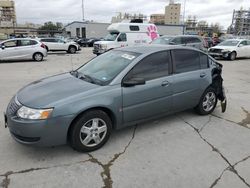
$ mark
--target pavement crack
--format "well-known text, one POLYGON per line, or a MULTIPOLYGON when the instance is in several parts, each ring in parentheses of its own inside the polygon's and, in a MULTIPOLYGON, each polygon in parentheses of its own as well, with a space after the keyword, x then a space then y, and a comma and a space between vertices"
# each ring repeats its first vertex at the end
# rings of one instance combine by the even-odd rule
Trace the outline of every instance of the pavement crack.
POLYGON ((215 179, 215 180, 211 185, 209 188, 211 188, 215 187, 220 180, 223 175, 225 171, 229 170, 229 167, 225 168, 217 179, 215 179))
POLYGON ((246 113, 246 118, 244 119, 240 122, 238 124, 244 127, 249 128, 250 128, 248 125, 250 125, 250 113, 243 107, 240 108, 246 113))
POLYGON ((237 162, 233 165, 234 167, 243 162, 249 159, 250 159, 250 156, 248 156, 246 157, 241 160, 237 162))
MULTIPOLYGON (((241 121, 243 122, 237 122, 227 119, 224 118, 213 114, 211 114, 211 116, 224 120, 234 124, 236 124, 248 129, 250 129, 250 126, 249 128, 246 124, 245 126, 245 119, 241 121)), ((250 120, 249 123, 247 124, 250 124, 250 120)))
POLYGON ((203 129, 211 122, 212 116, 210 114, 209 119, 198 131, 199 133, 202 132, 203 129))
POLYGON ((135 136, 136 128, 137 130, 137 124, 135 127, 131 138, 127 145, 124 147, 123 151, 116 154, 115 153, 113 157, 108 163, 104 164, 92 155, 93 154, 88 153, 88 154, 90 158, 90 162, 97 164, 102 167, 103 170, 100 175, 101 175, 104 184, 103 188, 112 188, 113 186, 113 181, 111 175, 111 168, 114 163, 120 156, 124 154, 132 142, 135 136))
MULTIPOLYGON (((244 184, 250 188, 250 184, 247 182, 246 181, 242 176, 240 176, 236 169, 235 170, 234 165, 232 165, 229 161, 219 150, 219 149, 214 146, 202 136, 197 128, 193 125, 185 120, 181 117, 181 120, 185 121, 183 122, 185 123, 190 126, 190 127, 194 129, 194 130, 204 142, 208 144, 212 149, 212 151, 213 151, 220 155, 223 160, 229 165, 226 169, 230 170, 232 172, 236 175, 237 175, 240 180, 241 178, 241 180, 244 184)), ((215 180, 211 186, 213 185, 213 187, 217 184, 224 172, 220 175, 220 177, 215 180)))
POLYGON ((8 187, 10 183, 10 178, 8 178, 12 175, 21 174, 32 172, 34 171, 45 170, 55 168, 62 167, 71 166, 71 165, 83 163, 91 161, 90 160, 89 158, 88 160, 80 161, 73 163, 58 165, 48 167, 32 168, 27 169, 18 171, 9 171, 5 173, 0 175, 0 177, 5 177, 5 178, 1 184, 0 185, 0 186, 4 188, 8 188, 8 187))

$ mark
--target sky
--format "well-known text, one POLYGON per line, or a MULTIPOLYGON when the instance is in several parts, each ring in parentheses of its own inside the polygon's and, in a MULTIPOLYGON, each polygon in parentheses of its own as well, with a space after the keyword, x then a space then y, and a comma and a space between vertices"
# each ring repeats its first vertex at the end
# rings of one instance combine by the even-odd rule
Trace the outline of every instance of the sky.
MULTIPOLYGON (((33 23, 42 23, 49 21, 67 23, 74 21, 82 21, 82 0, 15 0, 16 4, 17 19, 18 23, 32 22, 33 23)), ((103 22, 110 23, 111 17, 116 15, 118 12, 141 13, 148 16, 154 13, 164 13, 164 8, 169 2, 169 0, 95 0, 84 0, 85 20, 93 20, 99 22, 103 22)), ((250 0, 186 0, 185 19, 190 15, 196 15, 198 20, 205 20, 209 23, 219 23, 226 29, 231 24, 233 12, 234 9, 240 9, 242 6, 245 10, 250 8, 250 0)), ((176 3, 181 3, 182 5, 181 15, 183 15, 184 0, 175 0, 176 3)))

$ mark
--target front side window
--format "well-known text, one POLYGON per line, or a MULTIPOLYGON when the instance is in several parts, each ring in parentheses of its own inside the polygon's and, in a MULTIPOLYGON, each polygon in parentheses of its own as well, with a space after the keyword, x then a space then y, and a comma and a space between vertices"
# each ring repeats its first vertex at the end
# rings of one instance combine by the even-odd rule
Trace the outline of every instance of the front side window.
POLYGON ((120 33, 110 33, 103 39, 106 41, 115 41, 117 37, 119 34, 120 33))
POLYGON ((123 70, 141 54, 139 53, 129 52, 123 51, 113 50, 108 52, 107 52, 93 59, 83 66, 77 70, 80 78, 82 74, 82 78, 86 77, 86 81, 89 81, 88 78, 92 78, 92 82, 94 80, 101 85, 105 85, 109 83, 123 70))
POLYGON ((129 80, 133 78, 142 78, 146 80, 146 81, 156 79, 162 77, 168 76, 169 74, 170 54, 170 52, 168 51, 164 51, 162 52, 158 52, 150 55, 146 57, 137 64, 129 73, 126 77, 126 81, 127 79, 129 80))
POLYGON ((240 44, 240 45, 245 46, 247 46, 247 44, 248 46, 247 41, 242 41, 240 44))
POLYGON ((200 56, 198 51, 191 50, 175 49, 177 50, 172 50, 172 54, 175 66, 175 72, 176 74, 188 72, 198 70, 200 69, 200 56))
POLYGON ((11 40, 13 41, 8 41, 4 43, 3 44, 4 47, 6 48, 17 47, 17 41, 15 40, 11 40))
POLYGON ((118 42, 123 42, 127 41, 127 37, 125 33, 121 33, 118 38, 118 42))

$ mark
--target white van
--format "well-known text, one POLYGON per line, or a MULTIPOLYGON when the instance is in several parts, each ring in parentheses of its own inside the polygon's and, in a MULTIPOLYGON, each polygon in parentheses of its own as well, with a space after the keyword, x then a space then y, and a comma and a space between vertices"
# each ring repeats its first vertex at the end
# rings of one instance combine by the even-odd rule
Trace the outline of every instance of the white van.
POLYGON ((159 37, 158 30, 157 32, 157 28, 154 24, 138 23, 113 23, 115 24, 111 24, 108 28, 109 34, 103 39, 105 40, 99 41, 94 43, 94 48, 93 53, 98 55, 115 48, 129 46, 145 44, 149 43, 153 40, 159 37))

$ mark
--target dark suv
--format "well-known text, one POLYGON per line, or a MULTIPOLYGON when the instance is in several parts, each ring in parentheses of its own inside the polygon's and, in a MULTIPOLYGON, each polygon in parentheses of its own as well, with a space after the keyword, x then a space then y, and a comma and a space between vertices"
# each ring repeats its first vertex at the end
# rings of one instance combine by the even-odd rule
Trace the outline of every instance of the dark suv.
POLYGON ((193 35, 184 35, 170 36, 166 36, 166 35, 158 38, 153 41, 152 40, 152 44, 156 44, 171 45, 180 45, 185 46, 194 47, 201 50, 205 51, 206 42, 199 36, 193 35))

